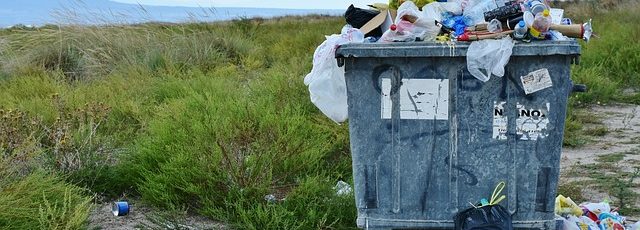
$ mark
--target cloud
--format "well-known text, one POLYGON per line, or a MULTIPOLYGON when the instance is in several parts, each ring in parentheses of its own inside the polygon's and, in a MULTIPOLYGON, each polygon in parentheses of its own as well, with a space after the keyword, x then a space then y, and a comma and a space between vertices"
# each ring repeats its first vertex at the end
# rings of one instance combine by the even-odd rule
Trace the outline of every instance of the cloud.
POLYGON ((357 6, 364 7, 368 4, 379 2, 386 2, 379 0, 354 0, 350 1, 338 0, 311 1, 291 0, 277 0, 273 1, 257 0, 111 0, 116 2, 136 4, 160 6, 178 6, 201 7, 240 7, 244 8, 248 7, 257 8, 274 8, 297 9, 345 9, 352 3, 357 6))

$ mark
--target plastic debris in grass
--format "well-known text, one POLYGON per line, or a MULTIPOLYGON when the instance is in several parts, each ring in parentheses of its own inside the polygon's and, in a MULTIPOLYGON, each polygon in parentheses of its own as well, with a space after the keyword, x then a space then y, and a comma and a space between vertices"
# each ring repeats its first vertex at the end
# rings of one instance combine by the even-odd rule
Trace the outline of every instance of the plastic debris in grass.
POLYGON ((348 195, 352 193, 352 189, 350 185, 347 183, 341 180, 337 182, 337 184, 332 188, 336 191, 336 195, 340 196, 344 196, 348 195))

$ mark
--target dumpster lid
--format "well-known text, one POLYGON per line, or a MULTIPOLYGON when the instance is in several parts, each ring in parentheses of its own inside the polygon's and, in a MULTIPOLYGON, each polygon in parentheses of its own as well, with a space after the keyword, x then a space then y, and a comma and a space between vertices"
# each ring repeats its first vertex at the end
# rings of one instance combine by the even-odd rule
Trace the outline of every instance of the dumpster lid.
MULTIPOLYGON (((377 57, 381 58, 386 57, 464 57, 471 42, 454 42, 448 43, 426 42, 397 42, 395 43, 352 43, 343 45, 338 48, 336 52, 336 57, 377 57)), ((554 41, 547 40, 543 41, 536 41, 528 43, 517 41, 513 48, 512 56, 537 56, 560 55, 580 55, 580 46, 578 42, 574 40, 566 41, 554 41)))

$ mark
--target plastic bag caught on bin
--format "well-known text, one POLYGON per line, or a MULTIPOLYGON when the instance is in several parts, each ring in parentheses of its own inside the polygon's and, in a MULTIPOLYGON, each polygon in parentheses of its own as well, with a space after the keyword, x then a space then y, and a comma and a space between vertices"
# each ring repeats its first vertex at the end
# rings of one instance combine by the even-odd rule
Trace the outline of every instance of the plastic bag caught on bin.
POLYGON ((380 38, 379 42, 407 42, 414 41, 421 36, 415 33, 423 33, 425 29, 424 28, 420 28, 414 24, 420 17, 418 8, 412 1, 403 2, 398 9, 398 13, 394 19, 394 23, 389 30, 385 31, 380 38))
POLYGON ((401 4, 398 9, 396 17, 394 20, 395 28, 387 31, 383 34, 381 40, 386 42, 401 41, 399 42, 409 41, 413 41, 417 38, 422 39, 425 37, 426 29, 423 25, 417 24, 422 16, 417 6, 411 1, 408 1, 401 4))
MULTIPOLYGON (((425 28, 425 33, 422 39, 426 41, 434 41, 436 37, 440 32, 442 25, 435 22, 442 22, 446 20, 443 15, 447 15, 449 17, 462 14, 462 9, 460 3, 456 2, 434 2, 426 5, 422 8, 422 16, 416 24, 424 28, 425 28)), ((461 29, 464 30, 464 27, 461 29)))
POLYGON ((468 70, 473 76, 482 81, 485 82, 489 80, 492 74, 500 77, 504 76, 504 68, 508 62, 512 53, 514 42, 509 36, 498 40, 492 40, 490 39, 472 42, 468 49, 466 56, 468 70))
POLYGON ((363 42, 363 35, 358 29, 346 27, 341 35, 335 35, 327 36, 325 41, 315 50, 314 54, 313 67, 310 73, 305 76, 304 81, 305 85, 309 86, 310 97, 312 102, 329 118, 338 123, 346 121, 348 117, 347 96, 346 85, 344 77, 344 68, 338 67, 335 57, 335 51, 339 45, 351 42, 363 42))
POLYGON ((410 42, 416 40, 416 36, 413 32, 415 26, 410 22, 405 20, 401 20, 393 26, 392 24, 392 29, 387 30, 381 37, 378 42, 410 42))

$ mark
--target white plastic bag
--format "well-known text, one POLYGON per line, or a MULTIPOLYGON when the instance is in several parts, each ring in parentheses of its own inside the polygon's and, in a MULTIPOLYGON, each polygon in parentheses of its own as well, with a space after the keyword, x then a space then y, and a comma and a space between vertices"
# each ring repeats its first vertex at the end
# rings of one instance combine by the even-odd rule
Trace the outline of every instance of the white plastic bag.
POLYGON ((378 41, 384 43, 387 42, 410 42, 416 40, 416 34, 414 33, 416 26, 410 22, 405 20, 401 20, 395 24, 397 28, 387 30, 381 37, 378 41))
POLYGON ((442 15, 443 11, 438 2, 433 2, 426 5, 422 8, 422 17, 415 23, 424 28, 424 33, 422 39, 425 41, 435 41, 436 36, 440 33, 441 28, 440 24, 435 22, 442 22, 442 15))
POLYGON ((468 49, 466 56, 468 70, 473 76, 482 81, 485 82, 489 80, 492 74, 500 77, 504 76, 504 68, 508 62, 512 53, 514 42, 509 36, 499 40, 490 39, 472 42, 468 49))
POLYGON ((305 76, 304 81, 305 85, 309 86, 310 97, 312 102, 329 118, 338 123, 346 121, 348 117, 347 97, 346 86, 344 76, 344 68, 338 67, 335 57, 336 48, 340 45, 350 42, 362 42, 363 34, 357 29, 344 27, 343 34, 327 36, 326 40, 314 51, 313 67, 311 72, 305 76))

